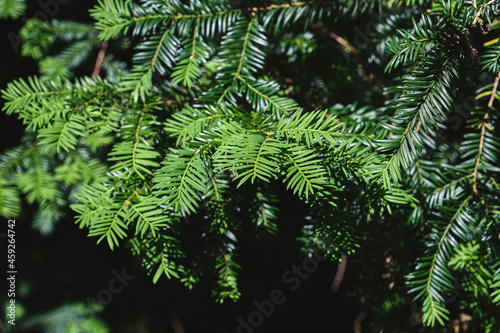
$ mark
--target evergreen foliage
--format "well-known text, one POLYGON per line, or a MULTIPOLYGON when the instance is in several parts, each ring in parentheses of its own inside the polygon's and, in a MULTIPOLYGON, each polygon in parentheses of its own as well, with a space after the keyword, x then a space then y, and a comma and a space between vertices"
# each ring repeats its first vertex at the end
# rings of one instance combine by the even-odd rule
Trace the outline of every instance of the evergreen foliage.
MULTIPOLYGON (((94 24, 60 21, 28 20, 21 33, 25 41, 22 52, 40 62, 40 76, 13 81, 2 92, 5 113, 19 117, 27 128, 21 145, 0 155, 0 215, 11 218, 21 212, 21 198, 39 207, 35 222, 42 232, 50 232, 58 218, 75 213, 78 226, 113 249, 126 244, 139 257, 155 283, 162 277, 177 279, 191 290, 203 279, 214 279, 213 296, 219 301, 238 300, 239 242, 248 223, 256 229, 253 236, 278 234, 278 189, 286 189, 308 208, 299 242, 306 253, 318 246, 336 261, 344 254, 354 255, 367 273, 380 262, 369 251, 396 256, 398 266, 391 269, 399 286, 378 292, 364 290, 363 305, 384 318, 394 308, 412 302, 407 293, 419 304, 422 322, 427 326, 447 325, 464 312, 473 318, 467 324, 482 332, 497 332, 500 327, 498 308, 500 301, 500 147, 498 89, 500 74, 500 2, 483 0, 401 1, 229 1, 99 0, 90 13, 94 24), (331 22, 351 23, 369 17, 378 22, 368 44, 349 48, 349 31, 337 51, 355 58, 354 80, 353 84, 352 100, 344 105, 313 101, 306 84, 290 85, 269 60, 281 57, 291 66, 311 56, 320 43, 315 41, 331 22), (459 285, 461 298, 451 307, 448 301, 459 285), (383 232, 402 237, 384 245, 383 232), (131 60, 119 55, 134 44, 131 60), (199 229, 186 236, 186 226, 194 222, 199 229), (103 54, 102 63, 87 67, 103 54), (402 243, 412 246, 397 253, 402 243), (381 77, 378 82, 366 73, 381 77)), ((3 16, 17 17, 24 7, 24 1, 0 1, 3 16)), ((380 329, 390 324, 373 322, 380 329)))
POLYGON ((21 16, 25 12, 26 8, 26 1, 24 0, 1 0, 0 3, 0 18, 17 18, 21 16))

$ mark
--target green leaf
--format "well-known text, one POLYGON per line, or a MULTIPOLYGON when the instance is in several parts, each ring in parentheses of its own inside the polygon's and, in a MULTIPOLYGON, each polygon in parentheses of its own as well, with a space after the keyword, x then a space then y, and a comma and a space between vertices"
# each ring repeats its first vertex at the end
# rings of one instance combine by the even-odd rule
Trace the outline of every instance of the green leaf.
POLYGON ((198 23, 195 28, 191 39, 186 39, 182 45, 183 51, 179 54, 179 58, 176 65, 173 69, 171 76, 173 82, 178 84, 180 83, 184 86, 190 88, 193 83, 201 74, 201 70, 200 65, 206 61, 210 55, 209 48, 203 39, 200 38, 198 33, 199 26, 198 23))
POLYGON ((314 150, 295 144, 289 144, 286 150, 286 155, 287 159, 284 165, 286 169, 286 173, 284 181, 287 185, 287 189, 291 188, 294 194, 298 194, 300 197, 304 196, 306 201, 312 196, 325 189, 329 183, 327 170, 323 165, 320 156, 314 150))
POLYGON ((0 216, 7 218, 13 218, 18 216, 21 211, 21 200, 19 195, 19 191, 13 186, 7 182, 2 178, 0 178, 0 216))
POLYGON ((345 136, 340 131, 342 128, 342 123, 337 119, 327 114, 327 111, 317 111, 307 112, 298 111, 290 117, 280 119, 277 128, 276 135, 279 139, 283 137, 289 140, 293 140, 297 142, 303 142, 307 147, 311 147, 315 145, 323 145, 324 143, 333 144, 338 143, 338 138, 345 136))
POLYGON ((109 155, 109 161, 116 162, 110 169, 111 172, 119 170, 124 172, 124 174, 137 174, 140 178, 145 179, 146 175, 152 175, 154 169, 158 168, 161 165, 156 161, 161 154, 146 142, 142 142, 138 140, 136 141, 127 141, 121 142, 115 145, 109 155))
POLYGON ((68 152, 75 149, 78 142, 78 137, 85 135, 86 129, 84 122, 85 120, 81 115, 72 115, 67 119, 56 119, 52 126, 40 130, 38 136, 40 140, 40 145, 46 145, 48 149, 55 149, 58 153, 62 150, 68 152))
POLYGON ((180 212, 183 215, 188 215, 195 212, 201 200, 202 195, 208 191, 207 182, 208 176, 206 170, 206 163, 199 148, 195 149, 181 148, 183 149, 173 150, 167 156, 162 168, 155 173, 153 181, 155 184, 153 188, 161 200, 164 201, 167 207, 173 207, 176 212, 180 212))
POLYGON ((130 219, 135 220, 136 226, 136 235, 139 235, 143 238, 146 232, 150 232, 154 238, 156 236, 162 227, 166 227, 170 219, 169 215, 165 211, 165 210, 159 207, 157 200, 147 199, 138 203, 132 203, 127 205, 125 209, 127 212, 130 219))
POLYGON ((257 134, 248 134, 244 133, 230 137, 224 141, 218 148, 214 160, 214 167, 230 171, 235 175, 234 180, 239 180, 238 187, 249 179, 252 183, 258 178, 267 182, 277 177, 279 162, 278 158, 281 153, 284 146, 282 142, 257 134))
POLYGON ((26 9, 26 1, 24 0, 0 0, 0 18, 9 18, 16 19, 22 16, 24 13, 26 9))

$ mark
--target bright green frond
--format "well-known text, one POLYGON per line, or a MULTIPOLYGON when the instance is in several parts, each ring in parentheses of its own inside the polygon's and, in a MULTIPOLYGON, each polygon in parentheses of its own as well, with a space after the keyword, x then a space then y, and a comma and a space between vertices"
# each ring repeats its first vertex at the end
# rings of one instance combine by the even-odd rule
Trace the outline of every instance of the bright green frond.
POLYGON ((207 191, 208 187, 207 183, 208 177, 206 173, 206 162, 202 156, 203 152, 199 149, 184 149, 174 150, 168 154, 162 168, 157 171, 154 176, 154 188, 158 197, 165 202, 167 207, 173 207, 175 211, 179 212, 183 215, 188 215, 196 211, 202 197, 207 191))
POLYGON ((26 9, 26 1, 24 0, 0 0, 0 18, 9 18, 16 19, 23 15, 26 9))
POLYGON ((234 180, 239 180, 238 187, 249 179, 252 183, 258 178, 267 182, 277 177, 279 166, 279 155, 282 153, 283 143, 273 138, 268 138, 262 135, 245 133, 231 137, 223 141, 222 145, 218 147, 217 152, 214 158, 214 167, 233 172, 234 180))
POLYGON ((309 197, 322 192, 329 184, 327 170, 322 164, 320 156, 314 150, 306 148, 300 145, 289 145, 287 148, 285 165, 286 173, 284 181, 287 185, 287 189, 292 189, 293 193, 301 197, 304 196, 307 202, 309 197))

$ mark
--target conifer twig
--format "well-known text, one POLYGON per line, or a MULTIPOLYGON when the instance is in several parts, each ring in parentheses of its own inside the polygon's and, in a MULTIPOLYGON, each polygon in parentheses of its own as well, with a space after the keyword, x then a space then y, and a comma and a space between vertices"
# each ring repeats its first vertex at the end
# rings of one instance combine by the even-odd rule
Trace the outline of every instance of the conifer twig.
POLYGON ((493 106, 494 101, 497 91, 500 78, 500 71, 495 80, 491 95, 487 106, 488 108, 483 117, 483 122, 479 126, 481 132, 479 144, 479 149, 477 157, 475 163, 474 169, 472 173, 473 181, 472 188, 473 194, 478 194, 477 187, 477 176, 483 150, 484 146, 485 134, 487 120, 489 116, 489 111, 493 106))
POLYGON ((345 273, 347 262, 347 255, 343 254, 338 266, 336 275, 335 276, 331 286, 331 291, 336 293, 339 289, 345 273))
POLYGON ((97 57, 92 77, 96 77, 99 76, 101 67, 102 67, 102 63, 104 59, 106 52, 107 46, 108 48, 108 44, 105 40, 105 42, 103 42, 100 50, 97 57))

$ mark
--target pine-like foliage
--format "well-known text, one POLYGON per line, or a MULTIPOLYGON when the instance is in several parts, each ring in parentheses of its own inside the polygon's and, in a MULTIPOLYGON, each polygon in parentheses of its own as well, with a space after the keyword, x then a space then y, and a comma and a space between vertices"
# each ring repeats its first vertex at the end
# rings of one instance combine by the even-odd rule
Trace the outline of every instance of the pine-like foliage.
MULTIPOLYGON (((88 228, 90 236, 114 249, 125 244, 142 260, 155 283, 163 276, 177 279, 191 290, 204 278, 214 279, 213 294, 217 300, 238 299, 239 241, 250 223, 257 235, 278 233, 278 189, 287 190, 306 206, 309 211, 300 240, 306 253, 319 247, 335 260, 360 252, 359 263, 369 271, 376 262, 370 249, 402 257, 393 273, 402 283, 385 299, 383 309, 392 309, 390 304, 409 303, 406 293, 414 294, 424 326, 452 323, 457 313, 469 313, 473 326, 492 333, 500 327, 494 308, 500 304, 500 168, 500 147, 497 100, 500 70, 498 38, 500 4, 495 1, 325 1, 227 1, 99 0, 90 13, 95 25, 64 21, 43 22, 29 19, 23 30, 23 53, 39 60, 41 76, 13 81, 2 92, 7 114, 16 114, 28 128, 21 145, 0 155, 0 215, 10 217, 20 214, 20 195, 39 206, 35 223, 46 233, 70 206, 80 228, 88 228), (343 46, 335 50, 355 59, 358 86, 348 106, 310 100, 325 84, 316 80, 314 90, 299 82, 291 85, 269 58, 300 62, 322 46, 314 39, 325 33, 343 46), (346 39, 328 31, 329 22, 356 20, 376 11, 378 21, 370 43, 354 48, 346 39), (405 238, 388 245, 373 237, 385 231, 405 238), (135 42, 128 66, 113 51, 124 49, 135 42), (93 75, 78 77, 84 63, 95 61, 93 75), (393 249, 405 242, 413 245, 407 258, 393 249), (448 304, 458 285, 462 290, 459 304, 448 304), (195 232, 186 235, 186 228, 194 224, 195 232)), ((367 295, 363 304, 380 314, 377 296, 367 295)))
POLYGON ((26 8, 26 1, 24 0, 1 0, 0 3, 0 18, 15 18, 13 19, 20 17, 25 12, 26 8))

